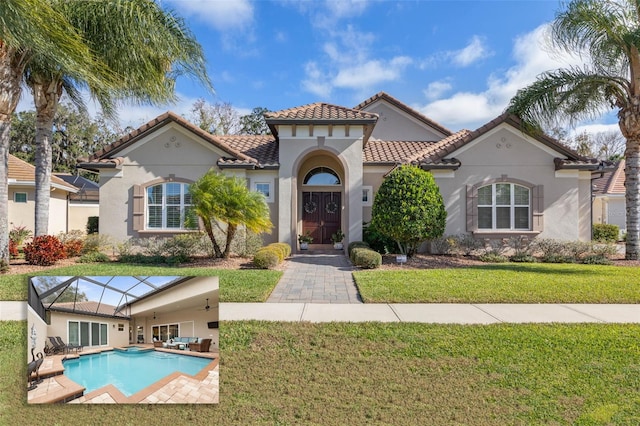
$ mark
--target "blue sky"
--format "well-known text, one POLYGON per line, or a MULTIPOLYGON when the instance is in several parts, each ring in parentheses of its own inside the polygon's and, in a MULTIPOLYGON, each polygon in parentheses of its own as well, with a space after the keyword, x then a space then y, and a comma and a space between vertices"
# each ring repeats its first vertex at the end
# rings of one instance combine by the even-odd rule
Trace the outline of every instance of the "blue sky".
MULTIPOLYGON (((201 86, 188 79, 179 80, 177 86, 180 101, 176 104, 157 108, 123 106, 120 110, 121 124, 137 127, 168 109, 187 116, 194 101, 202 96, 210 103, 229 102, 244 115, 257 106, 278 110, 320 101, 352 107, 378 92, 384 91, 452 130, 474 129, 499 115, 517 90, 534 81, 535 77, 543 71, 582 63, 579 58, 559 57, 550 54, 545 48, 545 29, 561 6, 561 2, 553 0, 445 1, 330 0, 326 1, 266 0, 158 0, 184 18, 204 49, 210 75, 216 90, 216 95, 207 94, 201 86)), ((609 114, 588 127, 592 130, 616 129, 614 114, 609 114)))

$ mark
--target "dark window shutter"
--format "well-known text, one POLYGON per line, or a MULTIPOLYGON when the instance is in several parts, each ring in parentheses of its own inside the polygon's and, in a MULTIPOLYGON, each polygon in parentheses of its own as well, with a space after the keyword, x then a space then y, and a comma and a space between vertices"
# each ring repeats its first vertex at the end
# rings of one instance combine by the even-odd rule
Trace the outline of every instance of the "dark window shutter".
POLYGON ((477 195, 477 188, 471 185, 467 185, 466 198, 466 230, 469 232, 477 231, 478 227, 477 195))
POLYGON ((537 185, 532 188, 532 231, 542 232, 544 228, 543 229, 544 220, 543 222, 544 214, 543 185, 537 185))
POLYGON ((141 185, 134 185, 133 187, 132 220, 133 230, 139 231, 144 230, 145 222, 144 200, 145 190, 141 185))

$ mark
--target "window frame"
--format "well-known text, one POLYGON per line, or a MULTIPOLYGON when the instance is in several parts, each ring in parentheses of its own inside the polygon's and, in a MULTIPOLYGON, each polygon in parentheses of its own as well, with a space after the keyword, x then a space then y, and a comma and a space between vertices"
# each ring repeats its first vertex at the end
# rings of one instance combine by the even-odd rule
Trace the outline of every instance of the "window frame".
POLYGON ((190 183, 177 181, 166 181, 152 184, 144 187, 144 230, 149 231, 171 231, 175 232, 193 230, 185 226, 185 222, 187 215, 187 209, 194 204, 185 202, 185 197, 189 192, 190 183), (167 204, 167 185, 179 185, 180 191, 179 195, 180 199, 179 204, 167 204), (178 206, 180 210, 179 227, 171 227, 167 226, 168 222, 168 207, 175 207, 178 206), (156 227, 150 226, 150 220, 151 216, 150 207, 160 207, 161 220, 161 227, 156 227), (161 203, 149 203, 149 191, 158 186, 162 187, 161 203))
POLYGON ((256 192, 262 193, 265 197, 265 201, 269 203, 271 203, 274 201, 274 197, 273 188, 272 182, 262 181, 254 181, 253 184, 253 190, 256 192), (265 195, 263 191, 259 190, 258 187, 260 185, 267 185, 268 189, 268 195, 265 195))
POLYGON ((372 206, 374 197, 373 194, 373 187, 369 185, 363 185, 362 188, 362 205, 365 206, 372 206), (366 201, 365 198, 365 192, 366 194, 366 201))
POLYGON ((491 227, 481 227, 479 219, 478 220, 478 230, 483 232, 492 231, 500 232, 519 231, 528 231, 532 230, 532 193, 531 188, 512 182, 495 182, 481 186, 477 188, 478 195, 477 212, 478 218, 480 217, 480 208, 491 208, 491 227), (516 208, 527 208, 527 228, 516 228, 516 208), (509 227, 498 227, 498 209, 509 208, 509 227), (509 185, 509 204, 498 201, 498 191, 496 187, 500 185, 509 185), (527 191, 528 201, 526 205, 516 203, 516 187, 523 188, 527 191), (481 204, 479 194, 481 190, 491 186, 491 204, 481 204))
POLYGON ((21 204, 29 202, 28 201, 28 193, 26 192, 14 192, 14 196, 13 199, 14 203, 21 203, 21 204), (24 195, 24 201, 21 201, 17 200, 17 196, 19 195, 24 195))

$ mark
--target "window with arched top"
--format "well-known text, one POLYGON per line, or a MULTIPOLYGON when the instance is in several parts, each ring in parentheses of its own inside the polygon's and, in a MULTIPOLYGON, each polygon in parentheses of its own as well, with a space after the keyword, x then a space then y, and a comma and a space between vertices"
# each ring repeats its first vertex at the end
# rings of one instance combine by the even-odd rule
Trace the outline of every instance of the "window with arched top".
POLYGON ((305 177, 303 181, 303 185, 322 186, 333 186, 342 184, 340 178, 336 172, 329 168, 325 167, 317 167, 308 172, 305 177))
POLYGON ((495 183, 479 187, 477 191, 478 229, 495 230, 530 230, 531 204, 531 192, 529 188, 518 184, 502 182, 503 183, 495 183))

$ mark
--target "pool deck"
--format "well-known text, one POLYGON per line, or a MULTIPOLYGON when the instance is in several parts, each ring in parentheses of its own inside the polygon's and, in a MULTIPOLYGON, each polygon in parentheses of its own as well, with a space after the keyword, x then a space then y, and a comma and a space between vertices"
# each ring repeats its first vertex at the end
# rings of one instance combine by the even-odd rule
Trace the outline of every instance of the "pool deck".
MULTIPOLYGON (((63 359, 75 358, 82 355, 98 353, 115 349, 110 347, 96 349, 87 349, 78 354, 56 355, 46 357, 39 371, 42 381, 35 389, 28 391, 28 404, 55 403, 153 403, 219 403, 219 354, 215 352, 208 352, 204 353, 160 348, 155 348, 156 351, 208 358, 212 360, 207 366, 194 376, 178 372, 173 373, 129 397, 126 396, 113 385, 109 385, 83 395, 85 388, 74 382, 63 375, 64 368, 62 364, 63 359)), ((134 346, 142 347, 154 350, 153 345, 145 345, 139 344, 134 346)))

